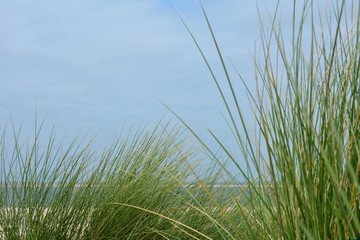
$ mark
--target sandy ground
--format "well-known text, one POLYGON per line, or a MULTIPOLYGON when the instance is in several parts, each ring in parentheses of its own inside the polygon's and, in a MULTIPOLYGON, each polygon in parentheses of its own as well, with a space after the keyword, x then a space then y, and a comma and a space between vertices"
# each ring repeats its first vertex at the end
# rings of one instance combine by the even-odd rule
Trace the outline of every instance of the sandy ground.
MULTIPOLYGON (((0 211, 0 216, 1 220, 0 221, 3 221, 8 223, 10 222, 11 224, 11 219, 17 219, 16 223, 14 224, 19 224, 19 218, 21 222, 20 225, 21 225, 25 226, 27 217, 28 218, 32 217, 29 209, 27 208, 23 209, 19 208, 2 208, 0 211)), ((44 208, 43 213, 39 216, 37 213, 36 216, 40 218, 39 221, 46 221, 46 215, 52 210, 48 208, 44 208)), ((26 231, 24 227, 20 227, 17 231, 18 231, 19 237, 21 237, 21 239, 26 239, 26 231)), ((0 223, 0 240, 6 240, 7 238, 3 228, 1 225, 1 222, 0 223)), ((12 227, 10 226, 6 226, 10 228, 12 227)), ((81 238, 81 233, 79 237, 81 238)), ((90 221, 90 217, 89 215, 89 219, 90 221)), ((34 213, 33 216, 34 218, 34 213)))

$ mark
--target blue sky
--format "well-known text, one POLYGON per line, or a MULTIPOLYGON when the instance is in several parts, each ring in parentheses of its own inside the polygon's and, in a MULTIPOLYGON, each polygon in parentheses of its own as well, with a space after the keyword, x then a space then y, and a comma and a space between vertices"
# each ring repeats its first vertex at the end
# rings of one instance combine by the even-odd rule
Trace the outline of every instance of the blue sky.
MULTIPOLYGON (((184 27, 170 5, 177 9, 196 36, 210 59, 214 59, 214 66, 218 65, 210 37, 198 1, 188 0, 89 1, 48 1, 44 0, 24 1, 0 1, 0 113, 2 125, 6 123, 10 113, 15 124, 27 124, 31 127, 34 119, 35 108, 40 119, 47 115, 47 123, 51 124, 56 122, 58 132, 81 132, 91 128, 102 131, 104 137, 108 137, 123 125, 125 121, 136 126, 151 121, 155 122, 165 114, 171 116, 161 103, 165 103, 196 128, 210 126, 220 129, 224 126, 220 113, 222 105, 206 67, 184 27)), ((231 0, 227 1, 203 1, 206 8, 224 52, 225 57, 230 58, 243 70, 252 74, 253 68, 250 57, 250 51, 258 34, 258 20, 255 2, 231 0)))
MULTIPOLYGON (((161 103, 168 105, 207 141, 206 127, 210 128, 224 138, 229 132, 221 115, 225 110, 211 77, 195 45, 170 4, 175 8, 187 23, 202 47, 220 81, 225 81, 218 59, 198 1, 194 0, 79 0, 75 1, 67 0, 35 0, 31 1, 19 0, 2 0, 0 6, 0 126, 8 124, 10 115, 16 127, 23 123, 23 132, 30 135, 33 131, 35 110, 40 120, 46 117, 46 125, 56 124, 57 135, 81 135, 90 132, 100 132, 97 136, 99 141, 104 141, 119 134, 125 122, 128 129, 131 125, 135 130, 146 124, 155 124, 164 116, 168 119, 174 117, 161 103)), ((230 0, 222 1, 202 0, 227 63, 232 60, 250 87, 254 87, 254 67, 251 55, 253 51, 255 43, 259 46, 259 20, 255 1, 241 0, 230 0)), ((292 10, 290 1, 282 1, 280 8, 284 33, 291 26, 292 10)), ((250 110, 243 90, 237 85, 238 96, 242 96, 241 107, 245 113, 250 110)), ((276 0, 260 1, 261 7, 265 1, 270 12, 274 9, 276 0)), ((268 19, 262 6, 260 13, 261 17, 268 19)), ((236 78, 236 73, 232 70, 231 75, 236 78)), ((43 134, 50 133, 47 127, 43 134)), ((265 20, 265 27, 270 27, 265 20)))
MULTIPOLYGON (((223 139, 230 133, 221 114, 226 112, 210 74, 193 41, 173 9, 177 10, 194 34, 212 66, 219 81, 225 83, 225 79, 198 0, 192 0, 60 0, 32 0, 2 0, 0 4, 0 128, 10 124, 10 116, 17 129, 23 124, 22 130, 25 136, 33 134, 36 111, 39 120, 46 118, 46 124, 42 134, 49 135, 53 124, 56 125, 57 136, 66 136, 69 141, 75 136, 88 134, 89 138, 96 136, 97 143, 106 143, 110 138, 118 136, 123 128, 136 130, 146 125, 155 125, 161 118, 177 120, 162 104, 166 104, 194 129, 207 142, 211 142, 206 127, 215 131, 223 139)), ((260 46, 259 19, 255 1, 243 0, 202 0, 226 62, 231 70, 230 58, 250 88, 255 88, 253 56, 254 45, 260 46)), ((285 44, 291 43, 292 1, 281 1, 279 10, 285 44)), ((265 31, 269 33, 271 29, 266 12, 273 13, 277 0, 259 1, 260 15, 263 20, 265 31)), ((235 86, 240 102, 240 106, 244 113, 250 113, 250 109, 242 86, 235 80, 235 86)), ((315 3, 323 6, 330 3, 326 0, 322 0, 315 3)), ((254 120, 249 118, 249 127, 253 128, 254 120)), ((236 79, 236 71, 231 71, 231 77, 236 79)), ((316 27, 320 27, 315 20, 316 27)), ((304 38, 311 36, 305 34, 304 38)))

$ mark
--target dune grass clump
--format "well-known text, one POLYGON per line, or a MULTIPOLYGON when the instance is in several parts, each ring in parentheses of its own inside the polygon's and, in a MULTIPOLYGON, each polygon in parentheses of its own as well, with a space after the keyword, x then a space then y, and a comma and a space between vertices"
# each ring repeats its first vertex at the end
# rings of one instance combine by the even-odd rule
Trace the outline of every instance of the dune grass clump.
POLYGON ((135 239, 184 238, 189 236, 201 236, 200 230, 211 231, 216 234, 208 217, 192 207, 196 205, 200 209, 209 206, 206 194, 196 185, 189 185, 197 176, 192 162, 193 154, 185 144, 178 129, 159 124, 154 130, 144 130, 133 137, 129 136, 115 142, 102 150, 95 150, 91 142, 86 143, 76 140, 67 145, 59 143, 54 133, 46 139, 41 133, 41 128, 36 130, 34 138, 23 138, 20 132, 13 131, 13 138, 4 127, 1 140, 0 169, 1 184, 0 199, 0 239, 135 239))
POLYGON ((203 10, 224 74, 225 86, 215 74, 208 60, 188 27, 188 29, 208 67, 226 108, 228 129, 237 145, 237 150, 224 144, 216 134, 210 130, 211 135, 220 147, 221 153, 215 152, 188 127, 203 145, 213 162, 201 175, 193 165, 194 149, 190 148, 181 136, 180 130, 159 124, 152 131, 145 130, 131 137, 116 141, 101 150, 95 149, 91 142, 86 143, 76 140, 67 145, 59 143, 54 134, 45 139, 41 134, 41 127, 35 130, 34 138, 23 140, 20 132, 13 130, 10 139, 8 129, 4 128, 0 140, 0 239, 286 239, 356 239, 360 237, 360 28, 360 1, 334 0, 326 11, 321 11, 314 6, 313 1, 294 2, 292 29, 291 33, 284 32, 277 12, 268 19, 260 18, 261 40, 260 47, 254 58, 256 74, 251 81, 256 83, 255 92, 236 69, 238 80, 231 77, 207 15, 203 10), (241 107, 245 97, 237 93, 237 80, 244 84, 254 119, 249 119, 241 107), (264 23, 267 19, 270 23, 271 32, 267 35, 264 23), (238 174, 224 164, 229 159, 238 174))
MULTIPOLYGON (((292 30, 290 34, 284 32, 277 11, 273 17, 260 19, 261 38, 260 49, 254 55, 256 73, 251 82, 256 82, 256 91, 251 91, 250 83, 237 72, 240 81, 244 84, 255 121, 256 131, 252 134, 253 125, 249 124, 254 119, 247 119, 245 113, 240 107, 245 96, 240 96, 234 86, 235 80, 229 76, 229 67, 225 63, 214 33, 204 9, 202 9, 221 62, 228 89, 222 86, 220 78, 216 76, 205 55, 188 27, 188 29, 211 73, 225 105, 228 117, 227 123, 239 150, 231 149, 221 142, 214 133, 209 131, 225 154, 236 167, 245 184, 241 184, 239 178, 229 173, 229 179, 239 186, 237 192, 232 194, 233 212, 224 214, 223 226, 227 226, 231 233, 223 239, 355 239, 360 237, 360 46, 360 3, 356 1, 332 0, 326 10, 318 9, 313 1, 294 2, 292 30), (266 35, 265 21, 270 22, 271 33, 266 35), (248 168, 242 168, 240 161, 245 161, 248 168), (240 151, 243 157, 237 157, 240 151)), ((216 155, 204 144, 212 156, 216 159, 216 155)), ((218 158, 219 164, 226 170, 222 160, 218 158)))

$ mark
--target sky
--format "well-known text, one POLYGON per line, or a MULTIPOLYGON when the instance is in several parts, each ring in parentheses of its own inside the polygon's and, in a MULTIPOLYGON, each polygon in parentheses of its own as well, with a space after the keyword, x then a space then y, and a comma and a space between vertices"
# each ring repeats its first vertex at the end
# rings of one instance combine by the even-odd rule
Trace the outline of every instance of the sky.
MULTIPOLYGON (((32 133, 36 114, 40 120, 46 118, 46 125, 56 124, 57 135, 72 134, 83 134, 91 130, 99 131, 99 139, 103 140, 115 136, 126 124, 136 129, 147 124, 156 123, 162 118, 176 118, 164 105, 169 107, 206 139, 207 126, 224 137, 229 131, 221 114, 226 112, 210 74, 195 45, 174 9, 178 12, 191 29, 214 69, 221 82, 225 81, 199 2, 195 0, 76 0, 35 0, 31 1, 19 0, 2 0, 0 7, 0 126, 9 125, 9 118, 18 127, 22 124, 24 133, 32 133)), ((254 86, 254 67, 252 56, 254 45, 259 43, 259 19, 255 1, 241 0, 227 0, 223 1, 203 0, 204 6, 210 20, 224 57, 228 65, 232 61, 250 87, 254 86)), ((282 18, 286 29, 287 23, 291 23, 291 5, 285 2, 281 4, 282 18)), ((250 111, 245 97, 241 104, 245 113, 250 111)), ((274 8, 276 1, 272 0, 266 4, 270 13, 274 8)), ((239 95, 245 96, 242 88, 238 87, 239 95)), ((260 15, 266 19, 266 12, 261 10, 260 15)), ((237 77, 234 70, 231 77, 237 77)))
MULTIPOLYGON (((111 134, 126 122, 139 125, 152 121, 157 122, 163 115, 172 116, 162 103, 168 106, 195 127, 212 125, 217 129, 222 105, 210 75, 194 44, 174 9, 184 18, 210 59, 215 59, 214 68, 218 65, 209 33, 198 1, 184 0, 93 1, 84 0, 74 1, 50 1, 42 0, 26 1, 0 1, 0 113, 2 125, 8 122, 10 114, 15 125, 33 123, 35 111, 40 119, 45 118, 48 125, 56 122, 57 130, 75 132, 93 128, 104 132, 104 136, 111 134)), ((255 4, 248 1, 204 1, 204 5, 208 13, 226 58, 230 58, 244 69, 252 71, 253 67, 249 60, 249 49, 253 49, 253 43, 256 38, 258 21, 255 4)))

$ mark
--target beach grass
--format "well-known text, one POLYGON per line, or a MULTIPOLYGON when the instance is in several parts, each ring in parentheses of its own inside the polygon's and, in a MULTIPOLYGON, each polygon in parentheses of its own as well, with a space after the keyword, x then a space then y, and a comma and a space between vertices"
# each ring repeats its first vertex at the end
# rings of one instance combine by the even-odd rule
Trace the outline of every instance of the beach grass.
MULTIPOLYGON (((360 30, 360 5, 358 1, 351 1, 335 0, 325 9, 319 9, 312 1, 294 2, 293 9, 292 29, 290 33, 282 30, 285 23, 281 22, 277 4, 275 14, 259 18, 261 38, 260 43, 253 55, 255 74, 253 79, 245 79, 233 64, 226 64, 207 14, 203 7, 203 13, 223 70, 223 76, 216 76, 212 66, 188 26, 184 23, 204 60, 218 89, 226 110, 226 122, 237 146, 235 150, 225 145, 215 133, 209 130, 210 134, 218 144, 225 156, 230 159, 248 188, 246 193, 242 187, 232 197, 238 214, 230 216, 230 220, 222 222, 232 233, 227 239, 358 239, 360 235, 360 101, 360 46, 359 42, 360 30), (252 118, 247 118, 247 114, 241 107, 245 98, 252 111, 252 118), (238 82, 242 83, 247 96, 240 96, 234 86, 238 82), (256 90, 252 92, 250 82, 256 82, 256 90), (232 69, 236 72, 238 78, 230 78, 232 69), (231 221, 233 217, 243 219, 239 221, 231 221), (246 163, 246 170, 242 166, 241 161, 246 163), (270 22, 270 31, 265 25, 270 22), (255 132, 252 126, 255 121, 255 132)), ((215 161, 226 170, 222 160, 198 137, 215 161)), ((242 186, 237 176, 229 172, 228 179, 232 180, 232 184, 242 186)))
MULTIPOLYGON (((174 238, 183 239, 191 236, 195 238, 212 232, 216 235, 218 231, 214 230, 210 214, 216 210, 209 204, 211 200, 198 184, 190 184, 193 180, 201 177, 195 173, 196 165, 192 160, 194 154, 189 147, 185 146, 179 129, 165 124, 159 124, 151 130, 145 129, 131 137, 127 136, 123 137, 104 148, 95 150, 93 143, 76 140, 67 145, 62 144, 54 145, 57 140, 55 133, 47 138, 41 134, 42 125, 36 130, 33 138, 23 138, 20 132, 14 128, 9 132, 9 128, 5 128, 0 142, 1 148, 0 235, 0 239, 145 239, 174 238)), ((212 180, 208 175, 200 178, 212 180)))
POLYGON ((274 13, 260 17, 260 43, 253 55, 255 73, 252 80, 244 79, 234 64, 226 62, 205 9, 201 7, 224 74, 218 77, 192 31, 182 19, 211 74, 225 108, 225 123, 236 147, 228 146, 209 128, 209 134, 218 145, 214 150, 174 112, 182 123, 181 127, 162 122, 152 128, 141 129, 135 134, 120 137, 107 146, 95 147, 94 139, 88 142, 75 138, 69 145, 58 140, 54 130, 50 136, 42 136, 43 123, 35 124, 34 136, 23 136, 20 128, 3 126, 0 141, 0 239, 297 239, 356 239, 360 237, 360 46, 360 3, 356 1, 334 0, 325 11, 320 11, 312 1, 294 3, 291 33, 283 30, 277 5, 274 13), (204 172, 196 163, 203 153, 184 137, 184 129, 192 134, 212 162, 204 172), (240 96, 236 87, 240 81, 248 95, 240 96), (240 107, 244 102, 250 107, 252 116, 240 107), (249 82, 255 83, 254 89, 249 82), (231 168, 224 162, 230 162, 231 168))

